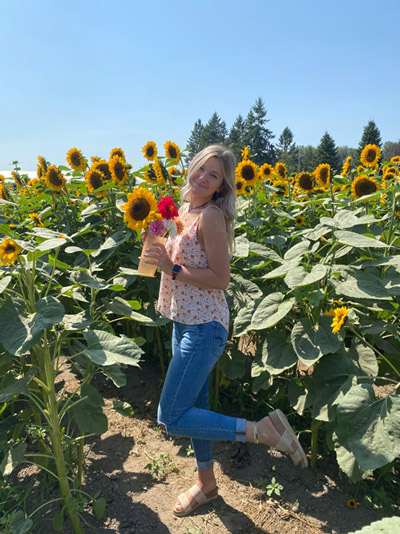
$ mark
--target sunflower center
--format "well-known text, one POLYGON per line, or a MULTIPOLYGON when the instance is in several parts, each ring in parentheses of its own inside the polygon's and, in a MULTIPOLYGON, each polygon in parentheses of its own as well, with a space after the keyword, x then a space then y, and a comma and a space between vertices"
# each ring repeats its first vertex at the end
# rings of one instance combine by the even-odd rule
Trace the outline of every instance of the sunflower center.
POLYGON ((96 189, 102 186, 103 185, 103 181, 100 174, 98 173, 93 173, 90 179, 91 184, 94 189, 96 189))
POLYGON ((326 168, 322 168, 320 172, 320 178, 322 182, 326 184, 328 180, 328 169, 326 168))
POLYGON ((366 160, 370 163, 372 163, 376 158, 376 151, 373 149, 369 149, 366 155, 366 160))
POLYGON ((150 205, 146 199, 142 198, 136 198, 131 204, 129 208, 129 213, 132 218, 136 220, 142 220, 146 218, 150 212, 150 205))
POLYGON ((175 148, 176 147, 170 146, 169 149, 169 157, 172 159, 176 159, 177 157, 177 152, 175 148))
POLYGON ((59 173, 54 170, 51 170, 49 176, 49 180, 52 184, 56 186, 60 186, 62 185, 62 181, 60 177, 59 178, 59 173))
POLYGON ((245 165, 244 167, 243 165, 242 171, 241 173, 244 180, 249 181, 253 180, 255 176, 254 171, 254 170, 251 165, 245 165))
POLYGON ((75 166, 79 166, 81 163, 80 154, 77 152, 73 152, 71 155, 71 161, 75 166))
POLYGON ((355 189, 356 193, 359 197, 371 194, 377 191, 377 187, 375 183, 367 178, 364 178, 358 182, 355 186, 355 189))
POLYGON ((150 146, 148 147, 146 152, 148 157, 153 157, 154 153, 154 147, 152 146, 150 146))
POLYGON ((148 171, 148 178, 153 181, 157 181, 157 176, 151 165, 148 171))
POLYGON ((299 182, 300 187, 306 190, 312 190, 313 188, 313 183, 312 178, 310 174, 304 174, 300 177, 299 182))
POLYGON ((103 173, 106 179, 109 180, 111 179, 111 175, 109 167, 107 163, 99 163, 101 164, 97 164, 96 167, 99 171, 103 173))
POLYGON ((285 168, 282 166, 278 166, 278 173, 281 177, 285 177, 285 168))
POLYGON ((15 246, 8 242, 5 248, 5 254, 10 254, 14 253, 16 249, 15 246))
POLYGON ((119 181, 123 180, 124 176, 124 166, 119 162, 117 162, 114 167, 114 171, 115 175, 119 181))
POLYGON ((236 188, 237 190, 241 190, 243 187, 243 183, 241 182, 237 182, 236 184, 236 188))

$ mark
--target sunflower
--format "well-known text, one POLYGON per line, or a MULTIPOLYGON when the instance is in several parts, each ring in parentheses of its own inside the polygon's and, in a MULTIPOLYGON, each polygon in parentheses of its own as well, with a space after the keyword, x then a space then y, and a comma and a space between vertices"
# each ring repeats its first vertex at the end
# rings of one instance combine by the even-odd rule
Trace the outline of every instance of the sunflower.
POLYGON ((8 192, 4 184, 2 183, 0 183, 0 198, 7 201, 11 200, 9 198, 8 192))
POLYGON ((237 178, 235 184, 236 195, 242 195, 247 193, 246 188, 246 183, 243 179, 239 178, 237 178))
POLYGON ((14 263, 17 259, 22 249, 13 239, 5 238, 3 242, 0 245, 0 262, 9 264, 14 263))
POLYGON ((306 195, 304 196, 302 196, 299 201, 301 203, 305 203, 309 201, 310 200, 308 196, 306 195))
POLYGON ((348 507, 352 509, 356 509, 358 505, 355 499, 353 498, 352 498, 347 501, 347 503, 348 507))
POLYGON ((365 173, 366 169, 363 165, 359 165, 358 167, 357 165, 357 174, 360 174, 365 173))
POLYGON ((170 178, 170 183, 171 181, 172 185, 176 187, 180 185, 179 184, 181 179, 181 175, 180 171, 175 167, 173 166, 168 169, 168 173, 170 178))
POLYGON ((85 179, 88 191, 93 192, 98 196, 106 196, 106 191, 95 192, 96 190, 103 186, 105 182, 104 179, 104 174, 93 165, 86 174, 86 178, 85 179))
POLYGON ((34 178, 32 179, 27 182, 27 186, 33 186, 41 181, 37 178, 34 178))
POLYGON ((39 226, 43 227, 44 225, 42 221, 37 213, 31 213, 33 214, 29 214, 29 216, 33 222, 34 222, 35 226, 39 226))
POLYGON ((241 150, 242 160, 248 160, 249 158, 249 150, 248 145, 241 150))
POLYGON ((163 187, 166 183, 163 172, 162 165, 157 157, 155 157, 155 160, 152 167, 155 174, 157 178, 157 183, 163 185, 163 187))
POLYGON ((296 225, 301 226, 303 226, 305 222, 305 220, 303 216, 299 215, 294 219, 296 225))
POLYGON ((333 320, 331 324, 332 329, 332 333, 336 334, 340 330, 344 323, 345 319, 348 314, 350 310, 344 306, 343 307, 337 308, 334 311, 334 316, 333 320))
POLYGON ((92 169, 99 171, 104 175, 103 178, 106 182, 112 179, 111 171, 110 170, 109 163, 105 160, 104 160, 97 158, 97 161, 93 162, 92 169))
POLYGON ((400 162, 400 157, 398 154, 397 156, 393 156, 390 161, 392 163, 399 164, 400 162))
POLYGON ((308 172, 302 172, 296 175, 296 183, 297 187, 303 191, 308 192, 310 192, 314 190, 314 182, 312 174, 308 172))
POLYGON ((258 182, 259 172, 257 165, 250 160, 244 160, 237 165, 236 170, 236 178, 245 180, 246 186, 252 186, 258 182))
POLYGON ((274 167, 267 163, 264 163, 259 169, 259 175, 261 180, 268 180, 272 182, 275 171, 274 167))
POLYGON ((19 174, 17 171, 11 171, 11 174, 18 189, 20 189, 24 187, 26 185, 23 179, 19 174))
POLYGON ((322 163, 324 164, 320 164, 315 170, 314 173, 317 181, 322 188, 325 189, 329 186, 330 180, 330 174, 331 172, 330 165, 326 163, 322 163))
POLYGON ((150 161, 153 161, 154 159, 157 155, 157 149, 156 144, 152 141, 148 141, 146 145, 142 148, 142 152, 143 152, 145 158, 150 161))
POLYGON ((80 150, 74 147, 75 148, 72 148, 67 152, 66 159, 71 168, 75 170, 80 170, 84 171, 86 168, 86 162, 80 150))
POLYGON ((392 179, 399 174, 399 173, 398 169, 394 166, 387 166, 383 168, 383 176, 387 178, 385 179, 392 179))
POLYGON ((164 145, 165 153, 167 158, 173 160, 173 163, 178 163, 180 159, 181 155, 180 148, 174 143, 170 141, 167 141, 164 145))
POLYGON ((62 173, 58 169, 55 165, 49 166, 45 176, 46 184, 52 189, 59 192, 65 185, 66 181, 62 173))
POLYGON ((274 195, 281 196, 288 196, 289 193, 288 184, 286 180, 277 180, 273 182, 273 187, 277 189, 278 191, 274 193, 274 195))
POLYGON ((125 160, 125 156, 124 151, 120 148, 114 148, 110 153, 110 160, 115 156, 116 156, 120 157, 124 162, 125 160))
POLYGON ((374 179, 366 175, 361 175, 356 177, 353 182, 351 186, 351 190, 353 195, 356 200, 364 196, 369 195, 376 192, 380 189, 378 182, 374 179))
POLYGON ((111 173, 112 180, 119 185, 122 185, 128 178, 128 173, 126 168, 126 164, 124 159, 117 155, 110 158, 109 164, 109 168, 111 173))
POLYGON ((38 165, 40 165, 42 167, 43 177, 46 172, 47 172, 48 168, 48 163, 44 157, 40 155, 38 157, 38 165))
POLYGON ((351 162, 351 156, 348 156, 345 161, 343 165, 342 171, 341 175, 343 176, 347 176, 349 174, 351 162))
POLYGON ((101 158, 96 156, 91 156, 91 160, 92 164, 94 164, 101 160, 101 158))
POLYGON ((275 170, 281 179, 286 179, 287 175, 287 169, 285 164, 281 162, 277 162, 275 166, 275 170))
POLYGON ((361 153, 360 159, 361 163, 367 167, 374 167, 378 162, 381 156, 381 152, 380 148, 376 145, 372 144, 367 144, 361 153))
POLYGON ((148 224, 153 220, 157 219, 157 202, 155 196, 148 190, 142 187, 136 189, 131 193, 128 194, 128 199, 126 203, 122 205, 122 210, 125 211, 124 220, 127 223, 128 227, 134 230, 139 230, 143 228, 147 228, 148 224))
POLYGON ((157 184, 157 176, 153 168, 153 164, 150 164, 148 170, 145 171, 144 176, 145 179, 147 183, 152 184, 157 184))

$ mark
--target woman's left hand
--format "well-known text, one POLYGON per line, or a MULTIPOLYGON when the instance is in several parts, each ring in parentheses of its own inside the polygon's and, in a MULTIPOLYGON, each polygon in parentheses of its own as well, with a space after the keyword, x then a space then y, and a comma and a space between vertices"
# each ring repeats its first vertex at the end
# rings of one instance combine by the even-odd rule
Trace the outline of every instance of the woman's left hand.
POLYGON ((169 256, 165 248, 164 244, 158 243, 154 243, 151 247, 147 249, 144 255, 145 263, 156 265, 164 272, 170 274, 174 265, 169 256))

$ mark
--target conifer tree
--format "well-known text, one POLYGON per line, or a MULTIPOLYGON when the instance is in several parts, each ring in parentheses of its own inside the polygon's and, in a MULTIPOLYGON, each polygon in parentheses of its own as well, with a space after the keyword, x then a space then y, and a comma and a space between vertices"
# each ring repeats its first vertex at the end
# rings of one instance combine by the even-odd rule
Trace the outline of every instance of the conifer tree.
POLYGON ((272 164, 275 162, 275 154, 274 147, 271 141, 274 137, 271 130, 265 127, 269 119, 266 119, 267 111, 264 105, 263 100, 259 97, 249 112, 246 118, 243 139, 245 145, 249 147, 250 154, 254 155, 253 160, 258 166, 266 162, 272 164))
POLYGON ((305 171, 306 172, 313 172, 315 168, 316 154, 317 149, 311 145, 305 145, 307 146, 300 145, 298 149, 297 172, 305 171))
POLYGON ((283 131, 278 140, 278 144, 276 146, 276 156, 279 161, 285 163, 289 174, 297 170, 298 162, 298 148, 294 141, 294 136, 292 131, 286 126, 283 131))
POLYGON ((196 155, 199 150, 201 136, 204 128, 202 122, 199 118, 195 123, 192 131, 187 143, 187 149, 189 150, 188 155, 189 159, 192 159, 196 155))
POLYGON ((224 144, 228 133, 227 130, 226 124, 219 116, 216 112, 215 112, 210 119, 203 129, 200 136, 199 147, 199 151, 206 147, 212 144, 224 144))
POLYGON ((244 132, 245 124, 244 120, 241 114, 239 114, 236 119, 230 130, 229 135, 226 141, 227 148, 230 148, 235 155, 237 161, 241 161, 241 151, 244 147, 243 136, 244 132))
POLYGON ((331 166, 331 170, 336 172, 341 170, 341 162, 340 162, 337 148, 335 142, 327 131, 322 137, 319 146, 317 147, 315 161, 315 166, 323 163, 327 163, 331 166))
POLYGON ((364 128, 363 134, 361 140, 359 144, 358 151, 359 155, 360 155, 365 146, 369 144, 374 144, 381 148, 382 142, 381 135, 379 130, 376 124, 373 120, 370 120, 364 128))

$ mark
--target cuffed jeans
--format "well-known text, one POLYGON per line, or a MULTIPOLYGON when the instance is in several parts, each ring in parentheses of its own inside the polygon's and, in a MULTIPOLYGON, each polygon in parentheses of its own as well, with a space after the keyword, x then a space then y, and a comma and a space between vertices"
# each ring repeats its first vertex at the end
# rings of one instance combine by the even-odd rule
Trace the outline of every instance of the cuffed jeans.
POLYGON ((205 470, 213 466, 213 440, 245 441, 246 425, 245 419, 230 417, 209 410, 209 382, 210 372, 223 352, 227 339, 227 331, 221 324, 216 321, 197 325, 186 325, 175 321, 173 326, 172 349, 173 356, 168 369, 158 409, 158 422, 164 425, 168 433, 191 438, 198 469, 205 470))

